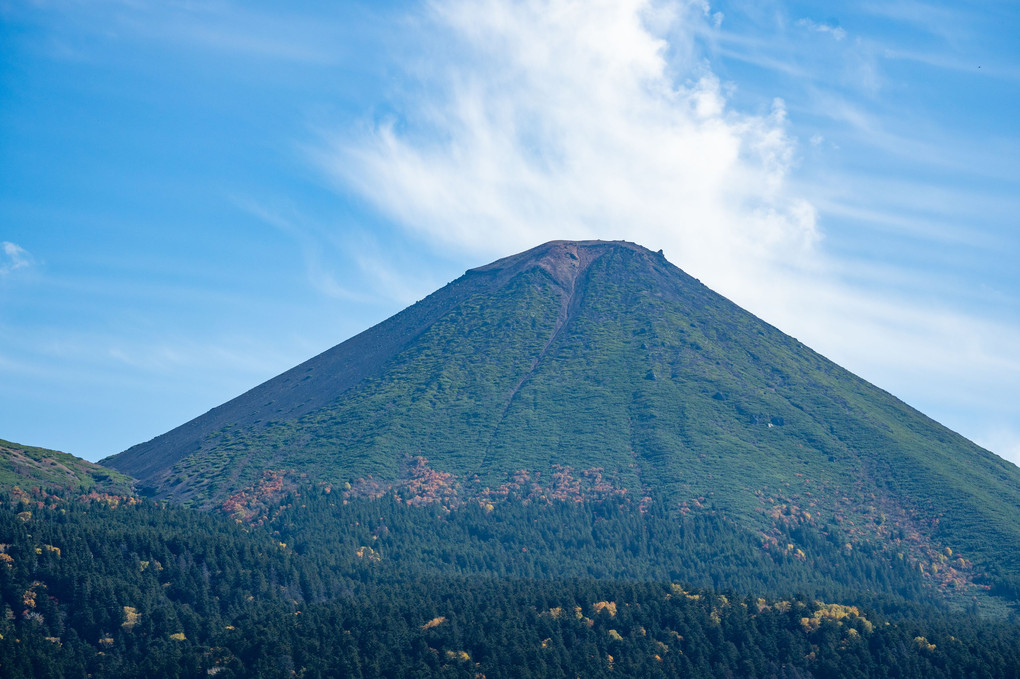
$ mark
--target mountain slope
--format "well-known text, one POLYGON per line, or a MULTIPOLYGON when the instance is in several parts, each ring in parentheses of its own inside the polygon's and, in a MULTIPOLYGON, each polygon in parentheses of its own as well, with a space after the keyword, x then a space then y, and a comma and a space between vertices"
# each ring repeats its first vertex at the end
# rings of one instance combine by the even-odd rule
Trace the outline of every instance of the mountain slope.
POLYGON ((0 488, 9 488, 17 485, 25 488, 36 487, 52 490, 58 489, 108 492, 127 495, 131 493, 131 478, 125 475, 62 452, 0 440, 0 488))
POLYGON ((134 476, 155 495, 210 506, 273 482, 297 486, 312 480, 376 491, 410 482, 424 500, 502 496, 525 487, 545 498, 617 493, 690 512, 709 506, 765 533, 796 524, 837 529, 854 540, 899 541, 927 568, 946 574, 966 571, 975 560, 985 572, 1011 578, 1020 572, 1020 471, 836 365, 700 284, 658 255, 631 243, 554 242, 476 269, 396 316, 167 434, 102 462, 134 476))

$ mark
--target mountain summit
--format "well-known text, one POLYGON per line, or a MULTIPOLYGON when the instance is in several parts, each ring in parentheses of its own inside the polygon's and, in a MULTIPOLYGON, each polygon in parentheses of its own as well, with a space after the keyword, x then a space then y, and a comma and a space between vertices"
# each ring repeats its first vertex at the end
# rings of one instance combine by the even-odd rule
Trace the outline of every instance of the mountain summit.
MULTIPOLYGON (((439 410, 454 426, 473 428, 483 420, 506 419, 520 390, 540 369, 574 319, 585 296, 592 264, 608 256, 614 260, 623 256, 665 279, 672 274, 698 284, 660 257, 628 242, 554 242, 473 270, 395 316, 164 435, 104 460, 104 464, 134 475, 144 486, 162 495, 169 491, 163 482, 175 465, 232 442, 315 421, 329 429, 326 419, 360 416, 341 405, 348 399, 364 400, 379 392, 400 391, 410 387, 428 392, 424 400, 411 393, 399 399, 413 406, 407 416, 439 410), (467 394, 469 386, 479 386, 478 394, 467 394)), ((363 457, 332 451, 328 465, 353 463, 350 471, 383 474, 397 465, 401 455, 424 453, 432 457, 441 453, 414 439, 405 446, 387 444, 363 457)), ((302 434, 303 443, 321 451, 323 431, 302 434)), ((186 500, 194 494, 192 484, 175 485, 174 496, 186 500)), ((425 438, 449 439, 431 424, 425 438)), ((367 432, 356 437, 366 444, 384 443, 367 432)), ((368 416, 372 430, 384 427, 375 413, 368 416)), ((460 457, 475 455, 476 449, 457 451, 460 457)), ((481 430, 471 437, 481 440, 481 430)))
POLYGON ((411 479, 438 483, 447 495, 463 497, 526 490, 548 497, 620 496, 692 511, 709 507, 739 521, 839 525, 852 534, 914 540, 933 554, 961 552, 960 568, 973 558, 1020 573, 1020 470, 833 363, 699 283, 658 254, 628 242, 555 241, 473 270, 395 316, 166 434, 103 461, 105 465, 136 477, 142 489, 157 496, 211 507, 272 477, 282 483, 324 482, 350 488, 389 488, 411 479))

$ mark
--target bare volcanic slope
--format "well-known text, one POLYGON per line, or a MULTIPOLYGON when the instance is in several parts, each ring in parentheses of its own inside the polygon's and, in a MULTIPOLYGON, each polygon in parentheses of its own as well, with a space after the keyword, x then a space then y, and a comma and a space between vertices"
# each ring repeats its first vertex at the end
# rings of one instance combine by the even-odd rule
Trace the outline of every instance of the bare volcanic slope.
POLYGON ((744 523, 838 525, 853 535, 916 541, 942 554, 932 565, 964 570, 972 559, 1020 574, 1020 471, 821 356, 700 284, 657 254, 631 243, 556 241, 476 269, 382 323, 168 433, 102 461, 106 465, 135 477, 146 493, 209 507, 249 488, 318 482, 369 494, 409 486, 424 499, 504 496, 511 492, 561 498, 614 495, 695 512, 708 506, 744 523))

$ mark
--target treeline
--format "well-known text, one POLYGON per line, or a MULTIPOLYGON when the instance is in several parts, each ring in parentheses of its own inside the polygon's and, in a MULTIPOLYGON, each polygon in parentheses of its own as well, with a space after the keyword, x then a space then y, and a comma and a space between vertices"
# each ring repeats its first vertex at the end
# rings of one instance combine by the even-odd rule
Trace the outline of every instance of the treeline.
MULTIPOLYGON (((782 567, 783 562, 715 516, 672 518, 612 505, 504 506, 452 515, 390 501, 338 503, 330 496, 293 497, 278 518, 263 528, 246 527, 226 518, 146 501, 0 494, 0 676, 7 677, 469 677, 808 677, 1020 677, 1020 632, 1014 623, 951 612, 932 601, 874 597, 867 610, 851 597, 818 598, 837 573, 821 576, 806 595, 780 595, 782 579, 753 571, 770 565, 753 557, 755 550, 782 567), (724 573, 715 589, 697 589, 706 579, 680 577, 701 566, 724 573), (692 556, 673 568, 663 564, 675 553, 655 553, 674 543, 692 556), (734 586, 742 569, 748 569, 746 588, 734 586)), ((791 574, 804 566, 798 557, 791 557, 791 574)))

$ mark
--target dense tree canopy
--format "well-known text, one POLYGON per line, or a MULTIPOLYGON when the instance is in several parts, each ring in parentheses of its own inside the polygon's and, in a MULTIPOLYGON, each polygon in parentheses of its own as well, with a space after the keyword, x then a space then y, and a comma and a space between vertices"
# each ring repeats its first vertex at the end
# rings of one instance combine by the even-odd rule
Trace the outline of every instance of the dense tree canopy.
MULTIPOLYGON (((255 528, 225 517, 135 499, 93 493, 87 497, 20 491, 0 496, 0 673, 3 677, 194 677, 399 677, 734 676, 759 677, 1020 677, 1020 631, 1014 622, 985 610, 980 616, 947 607, 913 568, 877 573, 865 557, 832 563, 829 573, 785 552, 770 553, 712 513, 681 519, 621 504, 554 503, 542 506, 517 503, 445 512, 435 506, 415 507, 391 499, 342 503, 326 494, 290 497, 274 518, 255 528), (663 569, 648 551, 675 548, 676 569, 663 569), (697 576, 706 567, 719 583, 697 576)), ((825 552, 824 544, 800 535, 803 550, 825 552)))

